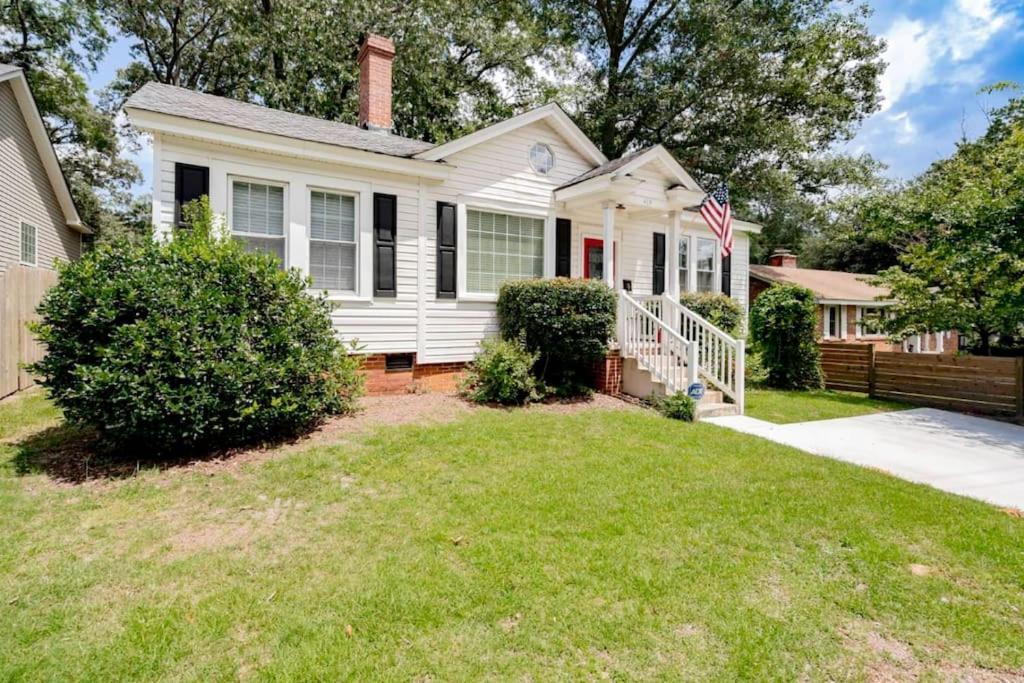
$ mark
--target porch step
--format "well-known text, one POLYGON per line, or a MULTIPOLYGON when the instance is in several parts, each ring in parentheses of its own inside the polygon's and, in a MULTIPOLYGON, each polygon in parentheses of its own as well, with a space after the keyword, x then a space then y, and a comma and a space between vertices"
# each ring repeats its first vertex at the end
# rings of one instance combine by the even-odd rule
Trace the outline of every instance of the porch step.
POLYGON ((706 418, 739 415, 737 404, 720 402, 714 403, 707 403, 702 401, 697 405, 696 420, 699 421, 706 418))
POLYGON ((700 399, 699 404, 720 404, 725 402, 722 391, 718 390, 706 390, 704 396, 700 399))

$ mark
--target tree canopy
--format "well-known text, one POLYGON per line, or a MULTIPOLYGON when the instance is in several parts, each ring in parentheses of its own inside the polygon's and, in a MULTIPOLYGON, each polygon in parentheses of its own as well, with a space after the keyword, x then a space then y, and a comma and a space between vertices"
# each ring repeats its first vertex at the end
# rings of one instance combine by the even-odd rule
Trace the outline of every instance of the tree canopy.
MULTIPOLYGON (((857 183, 875 167, 872 160, 828 153, 836 143, 851 137, 861 120, 877 108, 882 43, 867 31, 867 7, 844 0, 499 0, 470 4, 457 0, 383 0, 374 4, 349 0, 99 0, 54 4, 41 0, 7 0, 0 23, 12 36, 24 16, 47 18, 35 32, 51 55, 72 67, 66 78, 82 113, 71 126, 75 134, 89 138, 94 159, 82 165, 83 183, 110 193, 121 192, 135 175, 119 156, 113 116, 126 97, 149 79, 335 120, 356 122, 358 69, 355 60, 361 35, 369 30, 393 37, 399 50, 394 65, 394 118, 396 133, 439 143, 546 101, 560 101, 608 156, 662 142, 703 184, 727 179, 739 214, 766 224, 765 235, 755 247, 755 259, 774 245, 801 240, 807 224, 818 220, 823 202, 839 187, 857 183), (92 69, 114 34, 127 41, 131 57, 104 91, 99 108, 89 104, 81 74, 92 69), (45 30, 53 18, 69 35, 45 30)), ((47 112, 57 121, 67 98, 47 112)))
POLYGON ((891 288, 898 304, 892 308, 892 317, 885 321, 888 331, 896 335, 951 329, 967 332, 981 353, 990 353, 993 343, 1018 347, 1024 334, 1024 100, 1018 97, 992 115, 988 132, 975 141, 961 141, 953 155, 937 162, 900 192, 891 195, 874 217, 873 228, 876 237, 899 246, 899 265, 881 273, 881 281, 891 288))

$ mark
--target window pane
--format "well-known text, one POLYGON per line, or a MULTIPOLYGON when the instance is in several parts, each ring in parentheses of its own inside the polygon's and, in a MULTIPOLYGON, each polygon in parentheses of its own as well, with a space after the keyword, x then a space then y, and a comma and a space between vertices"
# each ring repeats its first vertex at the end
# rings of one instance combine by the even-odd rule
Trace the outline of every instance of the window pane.
POLYGON ((284 252, 285 240, 282 238, 264 238, 237 236, 233 238, 242 244, 247 252, 265 252, 277 256, 280 261, 280 266, 283 270, 284 264, 284 252))
POLYGON ((280 236, 284 236, 284 223, 283 188, 279 187, 241 181, 233 181, 232 186, 232 232, 280 236))
POLYGON ((313 280, 313 285, 315 289, 350 291, 355 291, 355 267, 356 253, 354 244, 345 244, 317 241, 312 241, 310 251, 310 274, 313 280))
POLYGON ((502 281, 535 278, 543 276, 543 249, 544 219, 515 215, 499 214, 471 209, 467 211, 467 290, 476 293, 496 293, 502 281))
POLYGON ((36 265, 37 253, 37 231, 35 226, 25 223, 21 223, 20 246, 20 260, 27 264, 36 265))
POLYGON ((715 240, 703 238, 697 238, 696 245, 697 292, 709 292, 714 291, 714 272, 715 250, 717 244, 715 240))
POLYGON ((681 237, 679 243, 679 255, 678 259, 679 269, 679 281, 680 291, 689 291, 689 278, 688 274, 689 258, 689 238, 685 237, 681 237))

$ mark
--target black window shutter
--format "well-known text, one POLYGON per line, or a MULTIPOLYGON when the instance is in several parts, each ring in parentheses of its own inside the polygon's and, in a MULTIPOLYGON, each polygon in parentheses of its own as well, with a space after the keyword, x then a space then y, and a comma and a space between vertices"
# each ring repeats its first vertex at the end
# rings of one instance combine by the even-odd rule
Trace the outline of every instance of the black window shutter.
POLYGON ((394 195, 374 193, 373 199, 374 253, 374 296, 385 297, 396 297, 396 241, 397 219, 397 197, 394 195))
POLYGON ((457 245, 457 209, 455 204, 444 202, 437 202, 436 216, 437 220, 436 295, 438 299, 456 299, 457 245))
POLYGON ((192 201, 209 194, 209 168, 187 164, 175 163, 175 184, 174 219, 175 225, 184 227, 185 223, 182 213, 182 207, 192 201))
POLYGON ((731 254, 722 258, 721 268, 722 274, 721 293, 731 297, 731 254))
POLYGON ((653 235, 653 276, 652 293, 656 295, 664 294, 665 289, 666 246, 666 237, 664 233, 655 232, 653 235))
POLYGON ((571 222, 569 219, 559 218, 556 221, 556 254, 555 277, 570 277, 571 267, 571 222))

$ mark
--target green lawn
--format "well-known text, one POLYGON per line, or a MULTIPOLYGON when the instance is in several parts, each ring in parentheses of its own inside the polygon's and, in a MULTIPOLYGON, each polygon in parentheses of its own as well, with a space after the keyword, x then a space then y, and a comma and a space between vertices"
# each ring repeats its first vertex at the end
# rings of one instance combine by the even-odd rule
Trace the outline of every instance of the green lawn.
POLYGON ((904 409, 910 407, 901 403, 871 398, 865 394, 830 390, 788 391, 768 389, 749 389, 746 393, 745 412, 748 416, 780 424, 847 417, 904 409))
POLYGON ((1024 667, 1024 522, 989 506, 706 424, 673 423, 649 411, 477 411, 446 425, 387 427, 347 441, 286 449, 274 457, 232 466, 144 470, 132 478, 71 485, 37 471, 38 449, 66 437, 43 400, 0 402, 0 519, 0 680, 330 680, 627 679, 938 680, 1020 675, 1024 667))

